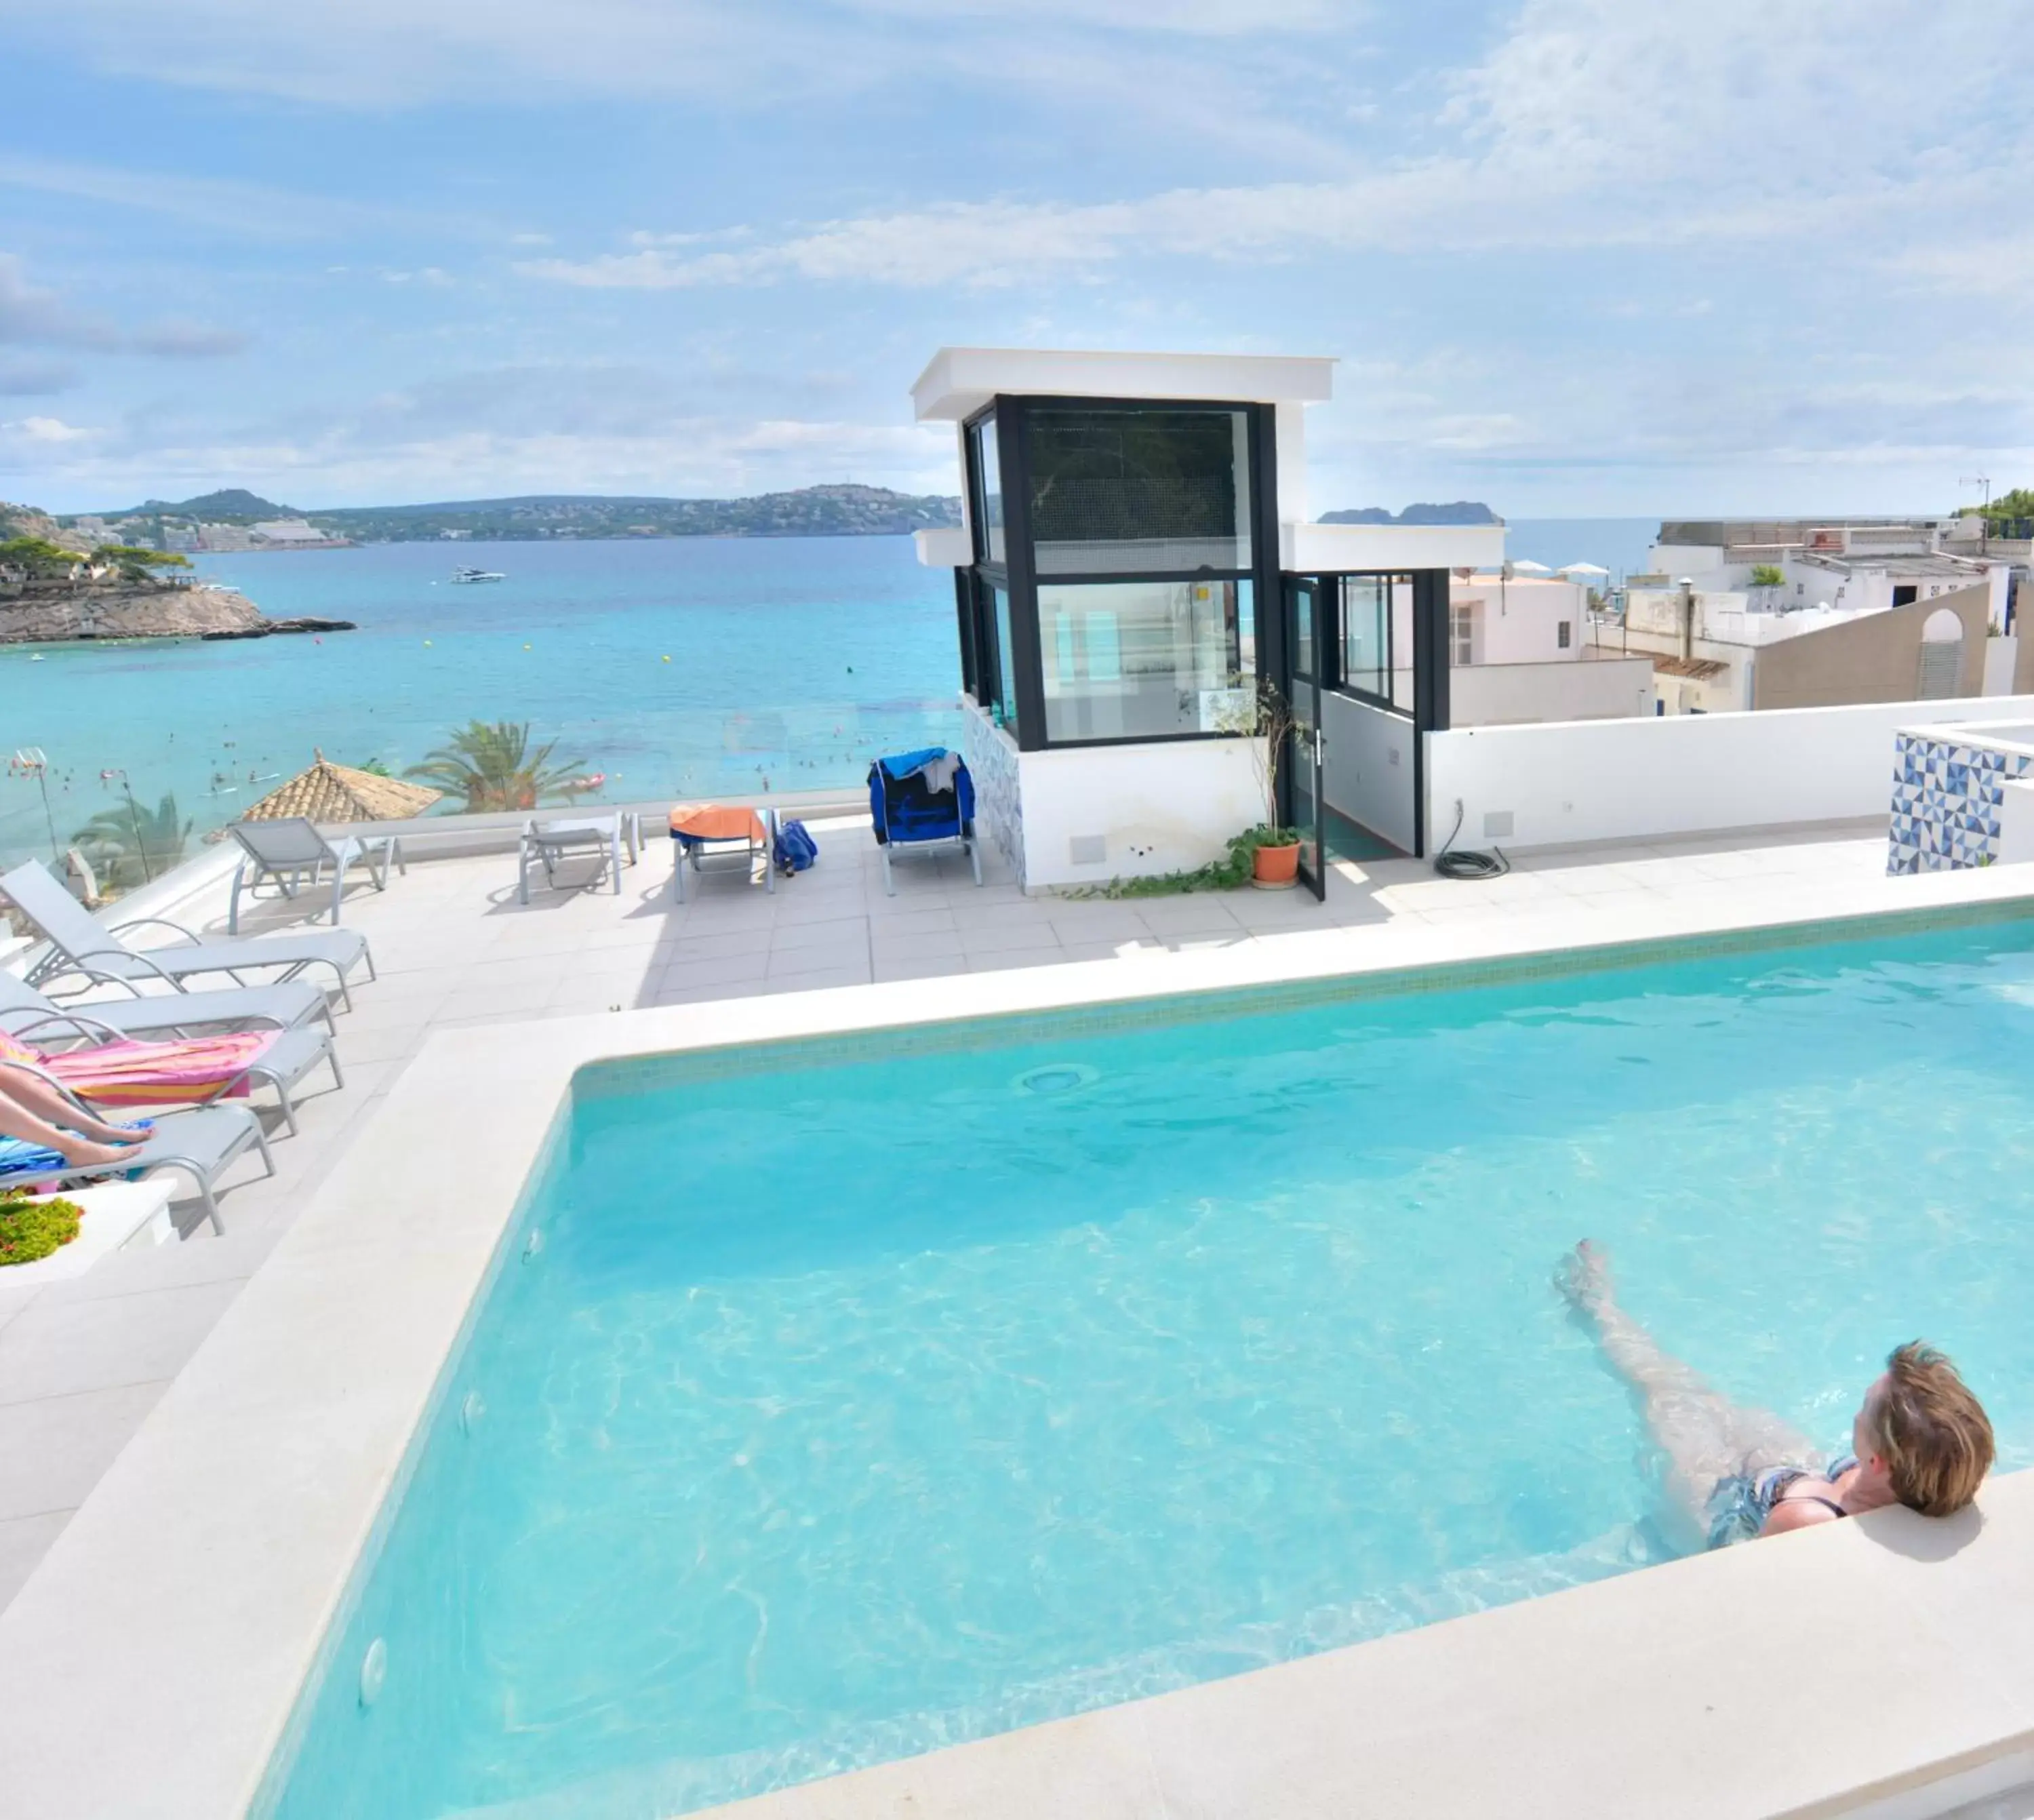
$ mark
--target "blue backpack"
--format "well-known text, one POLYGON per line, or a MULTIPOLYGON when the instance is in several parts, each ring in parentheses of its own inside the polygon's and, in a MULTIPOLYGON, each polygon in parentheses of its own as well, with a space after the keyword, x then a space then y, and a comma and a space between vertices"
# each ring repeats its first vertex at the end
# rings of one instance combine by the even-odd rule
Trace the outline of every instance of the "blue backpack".
POLYGON ((818 850, 813 839, 802 822, 794 819, 780 824, 773 849, 773 860, 779 871, 786 876, 809 869, 818 858, 818 850))

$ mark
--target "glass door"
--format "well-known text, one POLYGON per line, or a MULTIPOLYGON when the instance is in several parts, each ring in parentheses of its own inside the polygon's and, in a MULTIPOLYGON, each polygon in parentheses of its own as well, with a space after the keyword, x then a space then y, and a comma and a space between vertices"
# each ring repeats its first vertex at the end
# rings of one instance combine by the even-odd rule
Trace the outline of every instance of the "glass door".
POLYGON ((1285 583, 1286 643, 1289 674, 1285 691, 1293 725, 1282 761, 1288 781, 1292 824, 1300 834, 1300 872, 1301 881, 1319 900, 1325 898, 1324 807, 1321 787, 1324 755, 1321 730, 1321 667, 1327 647, 1323 590, 1318 580, 1293 578, 1285 583))

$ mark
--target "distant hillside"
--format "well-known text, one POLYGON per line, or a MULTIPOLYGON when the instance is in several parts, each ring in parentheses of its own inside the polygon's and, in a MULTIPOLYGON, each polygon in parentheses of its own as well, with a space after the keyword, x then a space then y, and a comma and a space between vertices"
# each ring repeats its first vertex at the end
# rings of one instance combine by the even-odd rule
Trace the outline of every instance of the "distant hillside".
POLYGON ((241 523, 301 516, 328 533, 361 542, 427 541, 445 538, 484 541, 711 535, 817 535, 896 534, 924 528, 958 526, 961 521, 958 497, 906 495, 881 488, 840 482, 736 500, 689 500, 653 497, 544 495, 409 505, 302 510, 265 500, 242 489, 226 490, 180 502, 152 501, 133 512, 103 514, 130 537, 148 531, 159 540, 163 520, 241 523))
POLYGON ((300 516, 295 508, 268 501, 242 488, 220 490, 177 503, 151 499, 130 513, 103 515, 109 518, 117 516, 167 516, 198 519, 210 522, 230 522, 238 520, 271 520, 300 516))
POLYGON ((84 554, 92 546, 94 540, 79 536, 60 524, 55 518, 35 508, 0 501, 0 541, 18 538, 36 538, 84 554))
POLYGON ((1469 525, 1501 523, 1503 520, 1483 502, 1463 501, 1442 504, 1415 503, 1396 515, 1383 508, 1372 508, 1338 510, 1323 514, 1319 522, 1325 523, 1425 525, 1469 525))

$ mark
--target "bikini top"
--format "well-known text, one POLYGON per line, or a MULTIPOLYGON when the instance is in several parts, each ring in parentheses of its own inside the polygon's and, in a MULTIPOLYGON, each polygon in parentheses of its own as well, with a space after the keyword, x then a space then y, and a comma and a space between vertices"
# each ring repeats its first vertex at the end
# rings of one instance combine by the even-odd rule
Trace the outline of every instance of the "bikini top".
MULTIPOLYGON (((1812 1475, 1807 1469, 1782 1469, 1766 1475, 1759 1488, 1767 1512, 1782 1502, 1819 1504, 1841 1519, 1851 1514, 1837 1501, 1820 1494, 1807 1493, 1796 1499, 1784 1495, 1790 1485, 1812 1475)), ((1855 1455, 1847 1455, 1831 1462, 1821 1476, 1831 1484, 1858 1465, 1855 1455)))

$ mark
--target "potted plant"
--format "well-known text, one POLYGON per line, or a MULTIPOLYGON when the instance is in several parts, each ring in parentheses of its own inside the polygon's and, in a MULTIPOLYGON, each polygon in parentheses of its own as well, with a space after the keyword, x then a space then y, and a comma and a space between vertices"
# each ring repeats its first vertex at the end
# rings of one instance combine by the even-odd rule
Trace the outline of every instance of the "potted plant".
POLYGON ((1289 889, 1297 885, 1301 831, 1281 825, 1278 816, 1278 780, 1279 767, 1294 727, 1289 707, 1276 684, 1265 678, 1259 682, 1256 701, 1256 739, 1252 750, 1266 805, 1266 818, 1248 836, 1253 846, 1252 884, 1259 889, 1289 889))

